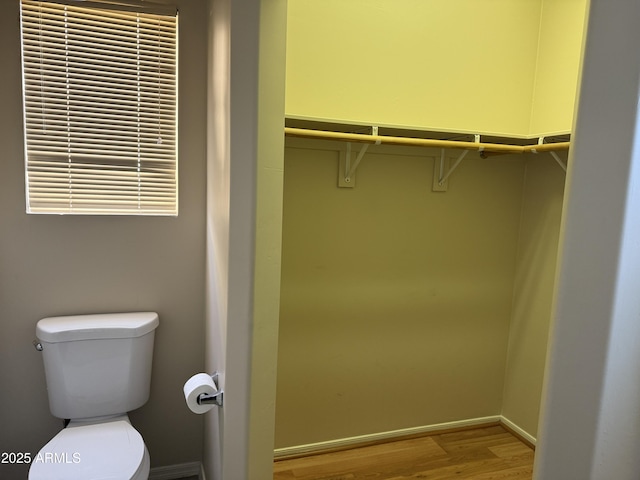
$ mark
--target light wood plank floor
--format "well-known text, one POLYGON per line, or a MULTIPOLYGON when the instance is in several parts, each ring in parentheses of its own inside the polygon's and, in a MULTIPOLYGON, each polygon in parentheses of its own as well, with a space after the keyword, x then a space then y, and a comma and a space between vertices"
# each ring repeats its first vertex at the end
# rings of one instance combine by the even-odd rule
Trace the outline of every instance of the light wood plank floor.
POLYGON ((274 480, 393 480, 416 479, 442 480, 453 479, 498 480, 531 480, 532 474, 534 451, 499 425, 403 440, 382 444, 288 460, 282 460, 274 462, 274 480))

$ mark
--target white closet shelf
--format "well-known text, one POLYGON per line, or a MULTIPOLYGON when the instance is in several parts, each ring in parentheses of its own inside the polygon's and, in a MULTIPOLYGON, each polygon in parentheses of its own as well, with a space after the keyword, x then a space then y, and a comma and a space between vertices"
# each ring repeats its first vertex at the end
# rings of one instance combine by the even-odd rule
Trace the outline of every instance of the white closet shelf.
POLYGON ((483 159, 493 155, 512 154, 537 153, 549 152, 566 173, 566 163, 557 155, 557 151, 568 150, 570 146, 569 135, 557 135, 549 138, 541 137, 531 139, 496 137, 500 142, 481 142, 481 134, 469 134, 392 129, 391 132, 396 132, 404 136, 380 135, 378 131, 384 127, 375 126, 334 124, 325 122, 320 124, 311 124, 314 128, 306 128, 285 126, 285 136, 292 137, 347 142, 346 151, 341 154, 338 176, 338 186, 351 188, 355 187, 355 177, 356 171, 369 145, 392 145, 437 148, 441 149, 440 161, 434 163, 434 177, 432 189, 437 192, 445 192, 448 188, 447 180, 469 151, 478 151, 483 159), (459 149, 463 151, 450 166, 450 159, 445 157, 445 149, 459 149), (356 158, 351 160, 352 143, 362 144, 356 158), (454 140, 450 138, 432 138, 443 137, 471 138, 475 141, 461 140, 454 140), (339 130, 368 130, 370 133, 359 133, 339 130), (544 143, 551 138, 552 143, 544 143))
POLYGON ((492 143, 434 139, 428 138, 402 137, 354 133, 285 127, 285 135, 291 137, 343 141, 353 143, 376 144, 413 146, 452 149, 477 150, 482 153, 515 154, 551 152, 570 149, 570 142, 541 143, 530 145, 522 145, 503 143, 492 143))

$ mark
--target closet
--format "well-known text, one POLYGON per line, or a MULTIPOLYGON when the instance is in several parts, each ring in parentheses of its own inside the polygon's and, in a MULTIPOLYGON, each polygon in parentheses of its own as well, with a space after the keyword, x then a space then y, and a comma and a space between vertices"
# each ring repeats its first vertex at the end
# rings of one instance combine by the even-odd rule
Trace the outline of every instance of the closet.
POLYGON ((557 2, 549 0, 447 1, 289 0, 288 15, 285 168, 276 429, 276 455, 287 455, 398 435, 500 420, 531 442, 535 442, 554 280, 567 151, 577 79, 585 0, 557 2))

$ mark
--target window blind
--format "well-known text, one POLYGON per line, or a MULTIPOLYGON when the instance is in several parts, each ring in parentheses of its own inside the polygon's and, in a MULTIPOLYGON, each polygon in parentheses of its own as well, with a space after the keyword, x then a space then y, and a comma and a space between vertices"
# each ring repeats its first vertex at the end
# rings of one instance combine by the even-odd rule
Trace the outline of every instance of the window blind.
POLYGON ((177 15, 164 15, 85 7, 60 3, 22 0, 21 9, 27 205, 28 213, 178 215, 177 179, 177 15))

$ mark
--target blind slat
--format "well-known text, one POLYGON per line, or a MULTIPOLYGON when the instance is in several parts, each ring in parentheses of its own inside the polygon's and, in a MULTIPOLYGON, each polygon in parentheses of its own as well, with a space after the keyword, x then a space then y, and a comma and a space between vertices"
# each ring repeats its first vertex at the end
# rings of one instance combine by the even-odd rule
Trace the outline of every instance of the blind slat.
POLYGON ((24 118, 26 142, 27 211, 31 213, 56 213, 178 215, 177 188, 177 15, 148 14, 124 10, 112 10, 29 0, 21 0, 21 15, 23 54, 24 118))

